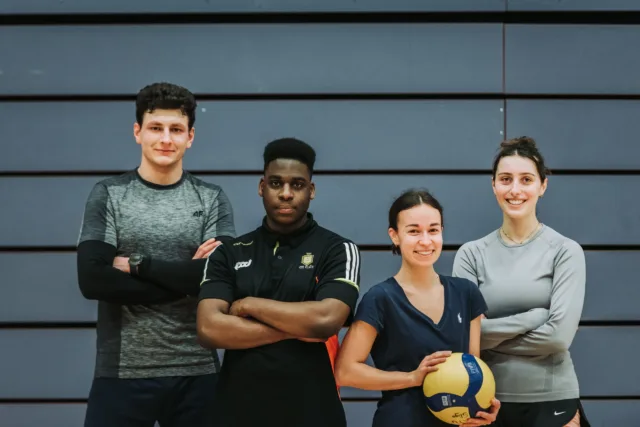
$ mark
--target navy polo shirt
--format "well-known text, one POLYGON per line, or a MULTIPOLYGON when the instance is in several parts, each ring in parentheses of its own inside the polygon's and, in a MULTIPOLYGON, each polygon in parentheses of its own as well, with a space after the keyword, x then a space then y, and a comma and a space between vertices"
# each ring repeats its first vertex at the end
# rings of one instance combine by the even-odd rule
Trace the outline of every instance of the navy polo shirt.
MULTIPOLYGON (((374 327, 378 334, 371 350, 371 355, 376 368, 386 371, 410 372, 416 369, 424 357, 438 351, 469 352, 470 321, 487 311, 487 306, 477 286, 469 280, 440 275, 440 279, 444 289, 445 308, 441 320, 436 324, 427 316, 412 305, 401 287, 393 277, 372 287, 364 296, 357 310, 354 321, 363 321, 374 327)), ((404 390, 383 391, 374 418, 373 427, 445 427, 450 426, 436 418, 427 408, 422 387, 413 387, 404 390)))

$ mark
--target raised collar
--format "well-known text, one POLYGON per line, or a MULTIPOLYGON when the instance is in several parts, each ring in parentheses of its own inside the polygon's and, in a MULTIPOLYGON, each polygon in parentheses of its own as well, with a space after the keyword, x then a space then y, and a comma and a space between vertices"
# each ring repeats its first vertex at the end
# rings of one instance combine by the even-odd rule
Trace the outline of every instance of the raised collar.
POLYGON ((260 229, 263 236, 270 245, 275 245, 277 241, 281 245, 292 247, 296 247, 300 245, 314 229, 318 226, 311 213, 307 212, 307 221, 299 228, 287 234, 276 233, 267 226, 266 215, 263 219, 260 229))

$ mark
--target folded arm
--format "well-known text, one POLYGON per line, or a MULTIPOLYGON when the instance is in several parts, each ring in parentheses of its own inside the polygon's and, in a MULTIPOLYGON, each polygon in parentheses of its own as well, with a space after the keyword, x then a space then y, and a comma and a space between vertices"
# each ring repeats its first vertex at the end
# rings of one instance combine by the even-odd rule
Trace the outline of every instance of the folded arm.
MULTIPOLYGON (((547 321, 549 316, 549 311, 541 308, 536 308, 526 312, 499 318, 483 318, 481 324, 481 350, 487 350, 494 349, 502 343, 522 335, 539 327, 547 321)), ((476 259, 472 251, 467 245, 463 245, 455 255, 452 276, 465 278, 476 284, 478 283, 478 275, 476 267, 476 259)))
POLYGON ((549 310, 541 308, 535 308, 526 312, 504 317, 487 319, 482 319, 481 330, 481 350, 489 350, 494 348, 506 341, 527 333, 543 325, 549 319, 549 310))
POLYGON ((228 314, 230 304, 226 301, 218 299, 204 299, 199 302, 197 310, 197 333, 199 342, 203 347, 221 349, 244 349, 257 347, 278 342, 292 337, 283 332, 253 320, 228 314))
POLYGON ((543 356, 563 352, 568 350, 575 336, 581 318, 585 292, 586 272, 585 257, 582 249, 576 242, 567 242, 556 256, 549 318, 543 325, 523 335, 504 342, 493 349, 497 352, 516 355, 529 356, 543 356))
POLYGON ((95 240, 87 240, 79 244, 77 250, 77 270, 79 287, 83 296, 91 300, 98 300, 118 304, 141 304, 162 303, 176 300, 181 298, 185 295, 165 289, 154 284, 131 276, 112 266, 116 253, 116 247, 104 242, 95 240))
MULTIPOLYGON (((221 244, 230 240, 232 237, 223 236, 208 240, 199 247, 192 259, 180 261, 171 261, 159 259, 144 255, 144 258, 134 275, 146 281, 152 282, 159 286, 171 291, 184 295, 188 295, 194 297, 198 296, 205 266, 207 258, 214 249, 221 244)), ((128 257, 117 257, 114 262, 114 266, 124 272, 131 274, 128 257)))
POLYGON ((257 298, 248 298, 235 302, 231 308, 231 313, 241 316, 249 316, 269 325, 290 335, 307 339, 325 340, 339 332, 341 328, 348 323, 354 312, 359 293, 360 263, 360 256, 358 248, 354 243, 347 241, 338 241, 328 249, 318 265, 317 284, 312 291, 310 300, 301 302, 286 302, 257 298))
POLYGON ((197 333, 199 342, 203 347, 223 349, 244 349, 257 347, 278 342, 292 337, 285 333, 272 327, 254 320, 237 316, 230 313, 230 307, 236 298, 235 291, 235 274, 231 265, 234 260, 224 244, 215 249, 209 257, 205 267, 199 295, 200 299, 197 310, 197 333))
POLYGON ((231 314, 243 317, 250 317, 292 336, 309 338, 326 339, 338 333, 349 315, 351 309, 347 304, 337 299, 329 298, 318 301, 292 302, 284 302, 259 298, 250 297, 237 301, 232 305, 231 314))

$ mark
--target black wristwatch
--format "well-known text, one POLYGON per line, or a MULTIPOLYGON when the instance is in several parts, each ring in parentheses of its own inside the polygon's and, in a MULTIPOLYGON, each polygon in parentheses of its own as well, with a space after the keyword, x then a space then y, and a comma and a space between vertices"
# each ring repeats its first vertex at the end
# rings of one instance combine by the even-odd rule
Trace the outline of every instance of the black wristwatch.
POLYGON ((138 269, 144 258, 145 257, 141 254, 137 253, 132 253, 129 258, 129 262, 130 272, 132 275, 137 276, 139 272, 139 270, 138 269))

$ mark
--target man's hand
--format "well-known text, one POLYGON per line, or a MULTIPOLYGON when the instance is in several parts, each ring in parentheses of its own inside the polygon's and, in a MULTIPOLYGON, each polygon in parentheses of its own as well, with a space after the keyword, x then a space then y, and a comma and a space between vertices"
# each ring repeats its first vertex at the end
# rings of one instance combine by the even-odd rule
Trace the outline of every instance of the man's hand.
POLYGON ((214 238, 211 238, 203 243, 198 249, 192 259, 203 259, 208 257, 215 248, 222 244, 222 242, 218 241, 214 238))
POLYGON ((113 267, 122 271, 126 273, 130 273, 129 258, 130 257, 115 257, 113 263, 113 267))
MULTIPOLYGON (((233 302, 229 309, 229 315, 233 315, 238 317, 249 318, 251 317, 251 309, 255 306, 259 299, 255 297, 245 297, 245 298, 237 300, 233 302)), ((302 341, 311 343, 326 342, 328 339, 318 338, 312 338, 296 337, 292 335, 288 335, 288 338, 294 338, 302 341)))
POLYGON ((247 298, 240 299, 233 302, 229 309, 229 314, 240 317, 250 317, 249 310, 252 303, 257 299, 253 297, 245 297, 247 298))
MULTIPOLYGON (((192 259, 203 259, 208 257, 214 249, 222 244, 222 242, 212 238, 203 243, 198 249, 192 259)), ((126 273, 130 273, 129 257, 118 257, 120 256, 114 258, 113 267, 118 269, 126 273)))

